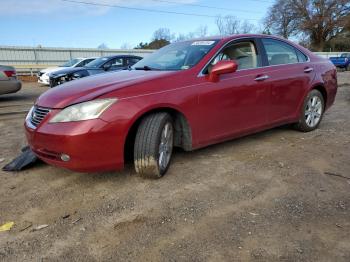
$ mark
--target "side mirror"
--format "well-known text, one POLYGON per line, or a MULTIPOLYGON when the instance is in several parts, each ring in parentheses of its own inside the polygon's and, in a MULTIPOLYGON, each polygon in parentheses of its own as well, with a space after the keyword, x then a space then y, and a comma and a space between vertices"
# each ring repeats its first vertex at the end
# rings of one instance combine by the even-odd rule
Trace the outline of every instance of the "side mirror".
POLYGON ((229 60, 224 60, 220 61, 216 64, 213 67, 210 73, 208 74, 207 79, 212 82, 218 82, 219 80, 219 76, 223 74, 233 73, 237 71, 238 67, 238 65, 235 61, 229 60))
POLYGON ((103 68, 106 72, 107 71, 111 68, 111 64, 105 64, 104 66, 103 64, 103 68))

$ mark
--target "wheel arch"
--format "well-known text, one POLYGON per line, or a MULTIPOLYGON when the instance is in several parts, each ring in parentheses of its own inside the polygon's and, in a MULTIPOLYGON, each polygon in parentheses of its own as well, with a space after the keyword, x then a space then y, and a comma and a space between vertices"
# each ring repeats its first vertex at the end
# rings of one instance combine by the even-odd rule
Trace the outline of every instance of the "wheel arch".
POLYGON ((316 84, 312 87, 310 91, 313 90, 317 90, 322 94, 324 101, 325 108, 327 106, 328 98, 327 90, 326 89, 324 85, 320 83, 319 83, 317 84, 316 84))
POLYGON ((159 112, 165 112, 169 113, 172 117, 174 121, 175 136, 174 137, 174 146, 179 147, 186 151, 192 151, 192 130, 189 122, 186 116, 178 109, 167 105, 148 109, 141 113, 133 119, 132 123, 129 128, 125 139, 124 148, 124 161, 132 160, 133 156, 134 144, 135 139, 137 130, 143 118, 151 114, 159 112))

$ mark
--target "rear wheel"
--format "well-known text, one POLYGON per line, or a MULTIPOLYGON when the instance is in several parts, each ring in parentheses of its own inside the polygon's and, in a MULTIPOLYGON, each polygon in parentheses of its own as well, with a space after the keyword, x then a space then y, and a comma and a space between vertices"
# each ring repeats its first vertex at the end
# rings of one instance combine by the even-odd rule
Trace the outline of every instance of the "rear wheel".
POLYGON ((141 122, 136 135, 134 149, 134 163, 136 171, 140 176, 151 178, 160 178, 165 174, 169 167, 173 149, 174 137, 174 130, 172 117, 167 113, 156 113, 145 117, 141 122))
POLYGON ((315 130, 319 125, 322 119, 324 111, 324 99, 322 94, 317 90, 311 90, 305 99, 299 121, 298 122, 295 126, 298 130, 305 132, 307 132, 315 130))

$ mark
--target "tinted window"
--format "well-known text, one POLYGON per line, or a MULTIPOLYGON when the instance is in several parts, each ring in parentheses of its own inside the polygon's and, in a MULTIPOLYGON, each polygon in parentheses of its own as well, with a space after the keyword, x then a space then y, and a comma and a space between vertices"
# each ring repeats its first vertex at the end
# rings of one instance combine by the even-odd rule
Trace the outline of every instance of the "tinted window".
POLYGON ((298 59, 295 48, 281 41, 270 39, 262 39, 263 44, 265 48, 267 54, 269 65, 275 65, 288 64, 297 63, 298 59))
POLYGON ((84 66, 90 62, 94 60, 95 59, 86 59, 82 61, 77 65, 77 67, 81 67, 84 66))
POLYGON ((70 67, 74 65, 80 61, 82 60, 79 59, 72 59, 68 61, 60 66, 61 67, 70 67))
POLYGON ((115 58, 109 61, 105 64, 102 66, 104 67, 112 69, 122 68, 123 66, 123 58, 115 58))
POLYGON ((127 65, 131 66, 135 64, 136 63, 142 59, 138 58, 128 58, 127 61, 127 65))
POLYGON ((110 59, 107 57, 101 57, 99 58, 98 58, 86 64, 85 67, 92 68, 98 68, 100 67, 110 59))
POLYGON ((243 69, 250 69, 259 67, 260 63, 260 58, 257 51, 255 44, 251 41, 247 41, 243 42, 235 43, 223 49, 214 59, 208 67, 207 72, 211 70, 214 65, 218 62, 224 60, 231 60, 235 61, 238 65, 238 70, 243 69))

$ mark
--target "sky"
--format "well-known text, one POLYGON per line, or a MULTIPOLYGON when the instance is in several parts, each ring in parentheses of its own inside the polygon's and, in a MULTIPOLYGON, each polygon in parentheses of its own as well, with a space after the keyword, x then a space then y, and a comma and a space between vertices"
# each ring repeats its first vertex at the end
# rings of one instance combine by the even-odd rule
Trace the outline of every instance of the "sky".
POLYGON ((1 28, 0 45, 19 46, 68 47, 85 48, 95 48, 104 42, 110 48, 120 48, 121 46, 134 47, 141 42, 149 42, 155 30, 162 27, 169 28, 172 34, 185 34, 196 31, 201 26, 207 26, 209 34, 214 35, 219 33, 215 24, 215 16, 233 15, 242 20, 246 19, 257 26, 261 25, 261 21, 272 4, 273 0, 77 0, 75 1, 98 3, 106 6, 98 6, 55 0, 0 0, 0 20, 1 28), (167 12, 186 13, 209 16, 180 15, 165 13, 136 10, 131 8, 149 9, 167 12), (223 9, 203 8, 194 5, 203 5, 223 9), (127 7, 132 9, 117 8, 110 5, 127 7), (1 4, 2 1, 7 5, 1 4))

